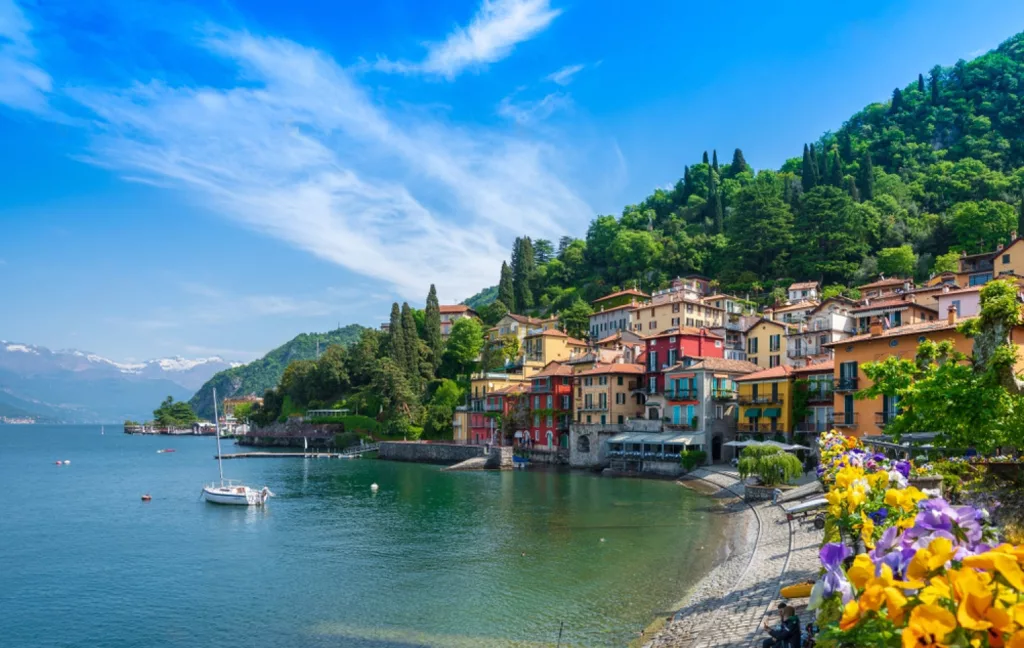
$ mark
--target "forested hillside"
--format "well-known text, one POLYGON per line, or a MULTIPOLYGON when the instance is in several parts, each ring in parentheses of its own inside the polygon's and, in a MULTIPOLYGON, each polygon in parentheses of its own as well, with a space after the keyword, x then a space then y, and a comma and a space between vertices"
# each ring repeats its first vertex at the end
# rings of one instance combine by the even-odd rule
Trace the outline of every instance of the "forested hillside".
POLYGON ((620 216, 597 216, 582 239, 566 237, 559 241, 518 239, 499 286, 499 298, 517 312, 560 311, 629 284, 655 290, 676 276, 699 272, 716 280, 723 290, 768 298, 793 279, 818 279, 826 285, 852 285, 881 273, 922 276, 955 266, 955 252, 990 250, 1020 225, 1024 187, 1024 112, 1019 95, 1024 89, 1024 34, 1019 34, 982 57, 945 68, 937 66, 892 93, 889 101, 867 106, 836 130, 811 143, 793 143, 794 156, 776 170, 753 171, 738 148, 721 159, 715 150, 683 169, 683 175, 671 190, 659 189, 638 204, 625 207, 620 216))
POLYGON ((212 389, 216 387, 219 399, 251 394, 261 395, 278 384, 287 366, 295 360, 311 360, 316 358, 318 347, 322 354, 331 345, 349 346, 358 340, 364 327, 352 324, 329 332, 301 334, 255 361, 217 373, 199 389, 189 402, 192 408, 200 417, 213 420, 212 389))

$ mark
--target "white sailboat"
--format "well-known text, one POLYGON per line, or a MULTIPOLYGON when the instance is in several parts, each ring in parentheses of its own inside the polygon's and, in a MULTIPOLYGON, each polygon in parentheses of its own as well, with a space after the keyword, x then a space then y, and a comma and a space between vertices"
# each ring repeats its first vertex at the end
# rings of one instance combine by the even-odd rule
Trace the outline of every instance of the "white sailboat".
POLYGON ((264 506, 268 498, 275 495, 265 486, 259 490, 253 489, 236 480, 228 480, 224 479, 221 453, 220 432, 216 393, 214 388, 213 395, 217 443, 217 455, 220 478, 219 484, 214 483, 203 487, 203 498, 209 503, 246 506, 264 506))

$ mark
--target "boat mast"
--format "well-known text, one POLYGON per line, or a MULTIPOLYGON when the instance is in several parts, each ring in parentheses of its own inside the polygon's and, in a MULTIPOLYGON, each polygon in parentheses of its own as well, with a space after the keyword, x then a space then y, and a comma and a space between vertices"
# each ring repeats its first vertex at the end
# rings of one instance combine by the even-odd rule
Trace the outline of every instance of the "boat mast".
POLYGON ((221 442, 220 435, 219 418, 217 408, 217 402, 216 389, 213 387, 213 405, 214 409, 217 443, 217 455, 221 486, 223 487, 224 483, 223 470, 221 454, 221 442))

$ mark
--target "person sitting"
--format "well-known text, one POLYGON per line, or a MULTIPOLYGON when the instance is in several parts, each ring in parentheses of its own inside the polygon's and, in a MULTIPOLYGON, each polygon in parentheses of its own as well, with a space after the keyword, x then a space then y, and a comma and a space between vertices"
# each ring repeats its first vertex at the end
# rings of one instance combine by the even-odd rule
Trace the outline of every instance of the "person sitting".
POLYGON ((800 619, 796 616, 795 609, 791 606, 784 606, 781 612, 782 622, 778 628, 769 628, 766 621, 764 625, 765 629, 771 637, 764 640, 762 644, 762 648, 800 648, 800 640, 801 634, 800 619))

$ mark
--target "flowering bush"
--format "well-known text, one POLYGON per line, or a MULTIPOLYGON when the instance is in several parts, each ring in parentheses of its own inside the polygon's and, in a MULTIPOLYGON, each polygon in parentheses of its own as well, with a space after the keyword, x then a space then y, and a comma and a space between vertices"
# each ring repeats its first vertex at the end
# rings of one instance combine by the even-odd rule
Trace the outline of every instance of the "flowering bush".
POLYGON ((819 552, 823 571, 811 594, 811 607, 818 610, 821 646, 1024 648, 1024 548, 999 543, 983 509, 968 506, 954 507, 942 498, 930 498, 906 482, 913 466, 866 453, 858 442, 830 433, 820 440, 823 465, 820 473, 828 486, 829 519, 840 530, 838 541, 826 543, 819 552), (855 557, 851 545, 864 547, 855 557))

